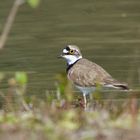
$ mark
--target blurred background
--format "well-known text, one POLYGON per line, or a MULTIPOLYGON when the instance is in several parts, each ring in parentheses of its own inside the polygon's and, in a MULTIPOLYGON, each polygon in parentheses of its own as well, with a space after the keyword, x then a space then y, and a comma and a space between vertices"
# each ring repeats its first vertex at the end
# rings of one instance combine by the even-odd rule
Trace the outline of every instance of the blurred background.
MULTIPOLYGON (((29 94, 44 94, 46 90, 55 90, 55 75, 58 73, 65 73, 66 64, 64 60, 59 60, 57 57, 61 52, 64 46, 68 44, 75 44, 79 46, 82 51, 83 56, 95 62, 104 68, 115 78, 121 81, 128 82, 131 88, 135 89, 139 89, 140 79, 140 14, 140 0, 108 0, 104 1, 98 0, 81 0, 77 1, 73 0, 42 0, 37 8, 32 9, 28 4, 21 5, 17 14, 13 25, 4 49, 0 53, 0 71, 5 72, 25 71, 28 72, 29 80, 27 90, 29 94)), ((13 1, 5 0, 0 4, 0 31, 2 31, 8 15, 13 4, 13 1)), ((3 84, 1 88, 5 89, 7 87, 3 84)))
POLYGON ((140 35, 140 0, 134 0, 66 0, 5 0, 0 3, 0 93, 0 139, 12 140, 10 139, 19 140, 29 139, 32 140, 73 140, 77 139, 82 140, 136 140, 140 139, 140 99, 140 35), (61 53, 62 49, 68 44, 75 44, 80 48, 84 57, 89 59, 100 65, 106 70, 115 78, 120 81, 127 82, 132 90, 127 92, 117 91, 100 91, 100 85, 97 89, 94 94, 90 94, 90 97, 87 97, 88 102, 86 112, 84 109, 83 99, 81 94, 77 94, 72 90, 71 85, 67 80, 66 75, 66 61, 57 58, 61 53))

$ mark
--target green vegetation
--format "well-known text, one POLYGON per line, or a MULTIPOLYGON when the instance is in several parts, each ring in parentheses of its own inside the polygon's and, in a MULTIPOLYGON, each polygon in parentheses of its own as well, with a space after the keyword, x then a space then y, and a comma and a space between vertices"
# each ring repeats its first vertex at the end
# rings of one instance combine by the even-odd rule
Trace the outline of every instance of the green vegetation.
POLYGON ((35 8, 39 5, 40 1, 41 0, 27 0, 27 1, 32 8, 35 8))
MULTIPOLYGON (((29 140, 36 139, 40 140, 51 139, 55 140, 62 139, 73 140, 77 139, 84 140, 112 139, 119 139, 123 138, 123 140, 131 138, 132 131, 136 130, 136 132, 140 129, 140 113, 137 107, 137 101, 134 95, 132 98, 123 100, 123 103, 119 106, 111 101, 106 101, 102 99, 94 100, 90 100, 89 106, 87 111, 84 111, 82 104, 82 97, 80 94, 76 97, 74 93, 72 92, 71 87, 68 81, 66 81, 65 76, 60 74, 56 76, 57 79, 56 90, 54 93, 50 92, 44 93, 44 99, 38 98, 34 96, 28 96, 28 93, 26 92, 26 88, 28 85, 28 78, 26 73, 22 72, 17 72, 14 74, 8 73, 6 74, 0 73, 1 84, 5 83, 5 84, 8 89, 0 92, 1 103, 0 118, 0 138, 7 139, 16 139, 14 140, 31 139, 29 140), (125 134, 129 134, 129 136, 125 134)), ((135 138, 138 137, 139 133, 136 133, 135 138)))

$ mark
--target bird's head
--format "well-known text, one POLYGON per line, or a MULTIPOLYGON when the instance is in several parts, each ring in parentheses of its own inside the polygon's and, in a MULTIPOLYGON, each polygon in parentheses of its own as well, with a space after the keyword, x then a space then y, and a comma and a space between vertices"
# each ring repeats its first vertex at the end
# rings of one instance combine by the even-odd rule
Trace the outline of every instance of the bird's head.
POLYGON ((68 65, 70 65, 74 63, 78 60, 82 58, 82 55, 79 48, 75 45, 67 45, 63 50, 61 55, 60 56, 61 58, 65 58, 66 60, 68 65))

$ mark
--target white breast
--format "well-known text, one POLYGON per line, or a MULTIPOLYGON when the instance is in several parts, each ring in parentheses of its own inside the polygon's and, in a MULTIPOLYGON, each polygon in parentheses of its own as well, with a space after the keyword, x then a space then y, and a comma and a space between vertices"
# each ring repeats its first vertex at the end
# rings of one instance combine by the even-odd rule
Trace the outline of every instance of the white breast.
POLYGON ((96 90, 96 87, 85 87, 77 86, 76 84, 76 88, 77 88, 83 93, 86 95, 92 93, 96 90))

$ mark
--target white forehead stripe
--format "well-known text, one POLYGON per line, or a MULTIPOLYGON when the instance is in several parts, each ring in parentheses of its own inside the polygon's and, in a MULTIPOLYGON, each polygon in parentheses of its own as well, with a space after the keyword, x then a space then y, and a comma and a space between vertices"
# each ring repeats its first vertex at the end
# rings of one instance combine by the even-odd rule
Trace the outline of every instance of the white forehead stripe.
POLYGON ((69 52, 65 49, 63 49, 63 53, 67 53, 69 52))

